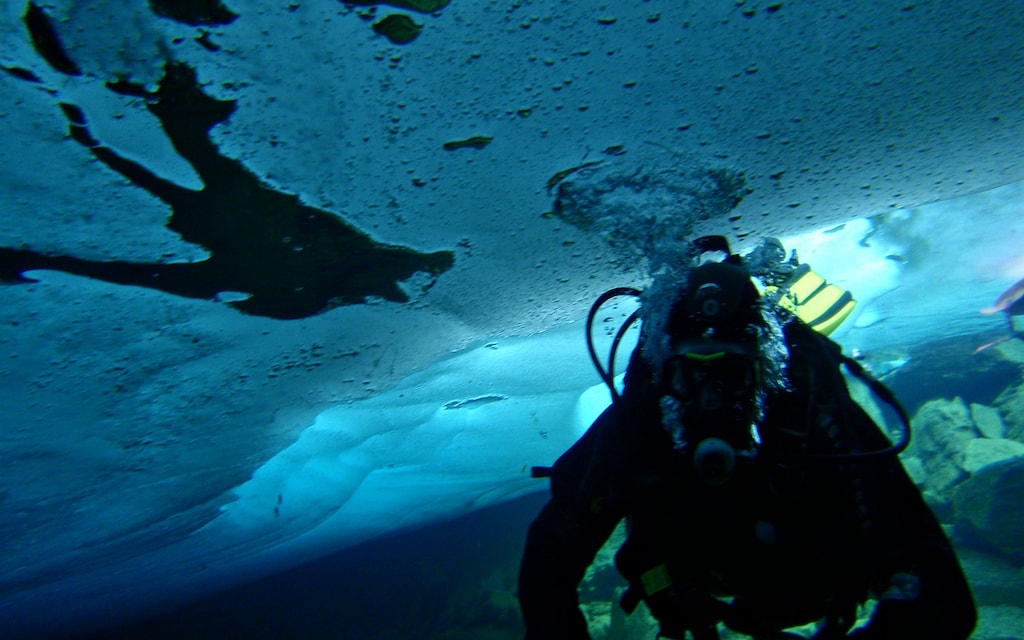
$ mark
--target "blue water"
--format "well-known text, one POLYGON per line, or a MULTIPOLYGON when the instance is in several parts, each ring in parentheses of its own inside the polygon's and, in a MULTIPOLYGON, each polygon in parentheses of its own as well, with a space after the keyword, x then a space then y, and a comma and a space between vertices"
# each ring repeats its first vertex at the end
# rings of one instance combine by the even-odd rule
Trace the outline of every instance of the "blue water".
POLYGON ((509 640, 522 637, 523 628, 515 598, 515 581, 528 525, 547 498, 543 492, 483 510, 453 521, 406 534, 372 541, 286 572, 244 585, 150 620, 89 637, 99 640, 203 638, 275 638, 393 640, 397 638, 449 640, 509 640))
MULTIPOLYGON (((294 569, 199 601, 171 613, 89 637, 99 640, 125 640, 137 638, 351 638, 363 640, 410 638, 429 640, 509 640, 522 637, 523 629, 516 598, 516 577, 527 529, 547 498, 546 487, 538 485, 538 493, 421 530, 371 541, 294 569)), ((987 338, 968 336, 931 344, 909 352, 910 362, 885 378, 912 414, 928 399, 959 396, 967 403, 993 404, 1000 393, 1022 381, 1020 368, 999 358, 995 352, 972 353, 987 338)), ((979 555, 965 544, 959 551, 981 605, 1005 606, 1006 593, 995 594, 988 585, 990 566, 978 560, 979 555)), ((622 583, 607 567, 586 587, 582 600, 615 601, 615 586, 622 583)), ((978 638, 996 637, 980 632, 978 638)))

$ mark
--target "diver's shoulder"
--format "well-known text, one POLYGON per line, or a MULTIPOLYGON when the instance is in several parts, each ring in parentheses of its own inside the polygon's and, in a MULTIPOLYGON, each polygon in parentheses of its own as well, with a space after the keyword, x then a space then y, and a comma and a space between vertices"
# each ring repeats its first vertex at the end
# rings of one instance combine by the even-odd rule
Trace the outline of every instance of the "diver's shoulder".
POLYGON ((817 331, 805 322, 795 317, 783 324, 782 329, 787 345, 791 347, 795 345, 827 349, 831 351, 841 350, 841 347, 833 340, 817 331))

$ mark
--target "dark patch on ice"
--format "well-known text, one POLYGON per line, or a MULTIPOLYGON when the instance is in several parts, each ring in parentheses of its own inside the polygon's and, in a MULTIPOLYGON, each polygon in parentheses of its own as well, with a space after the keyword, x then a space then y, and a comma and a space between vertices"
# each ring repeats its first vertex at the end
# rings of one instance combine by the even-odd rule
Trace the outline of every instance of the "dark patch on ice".
MULTIPOLYGON (((216 100, 201 92, 193 70, 184 64, 169 64, 158 92, 147 96, 148 108, 158 119, 177 152, 192 165, 205 185, 200 191, 190 190, 160 177, 142 165, 121 156, 92 137, 83 111, 72 104, 62 104, 72 139, 90 149, 97 159, 172 207, 167 227, 187 241, 205 247, 212 255, 202 262, 169 264, 87 260, 70 256, 41 253, 27 248, 0 248, 0 276, 7 282, 23 281, 23 272, 38 269, 56 270, 119 284, 141 286, 191 298, 214 299, 223 292, 249 293, 248 299, 227 302, 244 313, 282 319, 304 318, 341 305, 362 304, 375 297, 402 304, 410 299, 398 284, 420 272, 436 277, 454 265, 453 251, 422 253, 403 247, 378 243, 329 212, 303 204, 297 196, 272 189, 237 160, 223 156, 208 136, 211 127, 228 119, 235 109, 235 101, 216 100)), ((110 86, 125 93, 143 94, 137 87, 110 86)))
POLYGON ((238 15, 230 10, 218 0, 149 0, 150 9, 155 15, 193 26, 210 25, 226 25, 237 19, 238 15))
POLYGON ((75 76, 81 75, 81 70, 68 56, 49 17, 40 7, 33 3, 29 3, 24 17, 24 21, 30 35, 34 48, 40 56, 44 58, 51 67, 64 74, 75 76))
POLYGON ((29 283, 34 281, 23 276, 17 265, 6 259, 6 253, 12 250, 0 247, 0 283, 8 284, 29 283))
POLYGON ((475 408, 479 406, 501 401, 509 399, 507 395, 489 394, 483 396, 462 400, 455 400, 447 402, 442 406, 446 410, 468 408, 475 408))
POLYGON ((423 25, 415 22, 408 15, 402 14, 390 14, 373 23, 372 27, 375 32, 388 38, 393 44, 402 45, 408 44, 414 41, 422 31, 423 25))
POLYGON ((208 31, 204 31, 202 34, 193 39, 205 49, 211 52, 217 52, 221 50, 221 47, 213 41, 208 31))
POLYGON ((441 9, 449 4, 451 0, 349 0, 344 4, 359 5, 363 6, 383 4, 403 9, 413 10, 422 13, 432 13, 441 9))
POLYGON ((35 83, 40 82, 40 79, 36 74, 29 70, 19 67, 2 66, 3 70, 16 78, 35 83))

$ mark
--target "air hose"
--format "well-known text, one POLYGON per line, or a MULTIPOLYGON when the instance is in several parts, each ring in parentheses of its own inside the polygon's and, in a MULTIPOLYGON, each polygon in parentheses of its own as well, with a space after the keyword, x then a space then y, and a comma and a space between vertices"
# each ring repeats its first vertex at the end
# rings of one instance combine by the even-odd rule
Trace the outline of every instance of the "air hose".
POLYGON ((607 369, 604 368, 596 351, 593 339, 593 324, 597 313, 604 304, 617 297, 626 296, 637 298, 641 296, 642 292, 636 288, 628 287, 618 287, 605 292, 596 299, 589 311, 586 324, 586 335, 588 351, 597 373, 608 388, 614 402, 619 401, 619 393, 615 387, 614 376, 614 365, 617 352, 620 344, 627 331, 639 319, 640 309, 633 311, 619 329, 614 337, 610 350, 607 369))

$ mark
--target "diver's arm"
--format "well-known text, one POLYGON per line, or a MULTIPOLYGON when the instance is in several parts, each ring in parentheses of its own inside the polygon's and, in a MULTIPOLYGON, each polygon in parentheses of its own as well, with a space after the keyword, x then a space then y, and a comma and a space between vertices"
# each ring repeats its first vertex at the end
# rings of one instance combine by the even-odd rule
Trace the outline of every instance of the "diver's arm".
POLYGON ((931 640, 964 640, 970 636, 976 622, 976 609, 971 592, 952 546, 934 515, 924 501, 919 492, 896 460, 887 461, 883 489, 886 498, 885 517, 888 521, 886 529, 898 545, 889 564, 896 583, 903 577, 910 577, 909 588, 904 588, 904 597, 900 599, 897 588, 889 590, 898 597, 881 598, 867 627, 852 633, 849 637, 861 640, 892 640, 908 638, 927 638, 931 640))
MULTIPOLYGON (((861 640, 901 640, 911 638, 927 638, 931 640, 963 640, 969 637, 976 622, 976 610, 971 592, 951 544, 935 516, 897 458, 893 456, 876 459, 865 466, 854 465, 865 473, 857 480, 872 488, 872 512, 876 581, 881 582, 905 583, 904 597, 899 597, 898 589, 875 589, 890 592, 877 594, 879 601, 868 625, 851 633, 849 637, 861 640)), ((881 451, 892 445, 867 414, 851 399, 840 379, 834 392, 843 405, 850 436, 861 451, 881 451)), ((819 342, 826 345, 824 357, 835 359, 834 343, 818 337, 819 342)))
POLYGON ((519 575, 519 599, 527 630, 526 640, 583 640, 589 638, 586 622, 579 608, 577 588, 590 564, 625 513, 608 494, 608 487, 614 487, 616 472, 610 468, 620 458, 611 447, 617 430, 615 407, 611 407, 595 422, 584 436, 557 461, 552 470, 551 486, 552 498, 530 527, 519 575))
POLYGON ((530 528, 519 576, 519 598, 526 629, 526 640, 584 640, 590 638, 585 620, 579 608, 577 588, 591 562, 611 531, 598 528, 588 531, 556 501, 551 501, 530 528))

